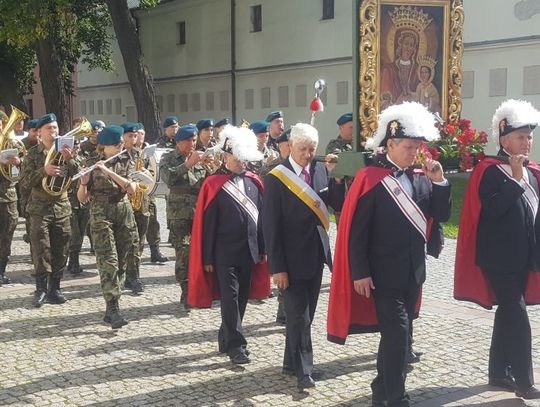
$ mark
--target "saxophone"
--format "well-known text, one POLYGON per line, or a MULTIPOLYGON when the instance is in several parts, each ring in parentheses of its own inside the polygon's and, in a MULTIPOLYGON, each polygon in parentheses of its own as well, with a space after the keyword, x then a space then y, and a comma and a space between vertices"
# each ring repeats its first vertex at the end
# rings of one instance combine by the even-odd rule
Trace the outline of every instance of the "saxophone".
MULTIPOLYGON (((130 202, 132 206, 134 212, 137 212, 141 210, 143 203, 145 194, 148 192, 149 186, 139 183, 137 183, 134 194, 129 197, 130 202)), ((142 152, 139 152, 138 156, 135 162, 135 171, 140 171, 145 169, 144 158, 142 152)))

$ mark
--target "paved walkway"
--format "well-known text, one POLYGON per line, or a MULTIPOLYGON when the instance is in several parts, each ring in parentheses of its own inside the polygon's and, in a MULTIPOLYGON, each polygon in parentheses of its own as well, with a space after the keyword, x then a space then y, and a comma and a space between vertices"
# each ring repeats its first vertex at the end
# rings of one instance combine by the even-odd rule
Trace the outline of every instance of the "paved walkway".
MULTIPOLYGON (((86 272, 78 277, 66 276, 64 293, 70 299, 65 305, 46 305, 39 310, 31 307, 33 287, 28 247, 22 240, 22 221, 17 229, 9 271, 15 283, 0 289, 0 405, 175 406, 369 406, 371 399, 369 384, 375 374, 375 360, 378 341, 378 334, 357 335, 350 338, 343 347, 326 341, 325 323, 329 286, 329 274, 325 273, 318 311, 313 327, 315 363, 325 375, 316 388, 299 394, 295 379, 281 375, 281 362, 284 345, 284 328, 274 325, 276 298, 249 303, 244 324, 253 362, 243 366, 234 366, 216 350, 217 329, 220 319, 219 307, 185 313, 179 307, 180 292, 174 280, 173 262, 160 266, 149 263, 146 251, 141 273, 147 289, 141 297, 125 293, 120 304, 131 323, 115 333, 102 320, 104 310, 94 258, 85 250, 81 257, 86 272)), ((416 406, 540 406, 538 402, 526 402, 487 386, 487 361, 493 314, 478 307, 451 300, 452 272, 455 242, 449 241, 439 261, 430 259, 421 318, 415 322, 415 348, 425 353, 407 377, 407 387, 416 406)), ((540 368, 540 308, 529 308, 533 331, 533 357, 540 368)), ((161 248, 166 255, 173 256, 173 250, 164 243, 161 248)), ((162 221, 164 217, 162 201, 158 199, 162 221)))

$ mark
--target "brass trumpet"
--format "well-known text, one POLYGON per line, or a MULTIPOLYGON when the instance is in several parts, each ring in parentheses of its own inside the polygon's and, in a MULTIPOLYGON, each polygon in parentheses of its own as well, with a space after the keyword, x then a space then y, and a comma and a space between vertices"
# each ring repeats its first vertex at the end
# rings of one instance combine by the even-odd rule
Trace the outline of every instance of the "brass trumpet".
MULTIPOLYGON (((73 179, 65 174, 60 176, 47 176, 42 179, 42 188, 49 194, 53 196, 61 196, 65 191, 66 193, 73 179)), ((80 138, 89 137, 92 133, 92 127, 89 121, 85 118, 83 118, 82 123, 64 135, 63 137, 68 136, 72 136, 76 138, 80 138)), ((66 163, 60 151, 56 151, 54 147, 49 150, 45 161, 45 165, 50 164, 61 167, 65 167, 66 163)))
MULTIPOLYGON (((13 106, 11 106, 12 112, 0 135, 0 151, 11 149, 15 149, 19 150, 19 156, 23 158, 27 153, 26 149, 23 143, 14 137, 12 132, 16 123, 28 117, 25 113, 13 106)), ((7 164, 5 165, 0 165, 0 172, 4 178, 11 182, 17 182, 20 176, 18 170, 13 165, 7 164)))

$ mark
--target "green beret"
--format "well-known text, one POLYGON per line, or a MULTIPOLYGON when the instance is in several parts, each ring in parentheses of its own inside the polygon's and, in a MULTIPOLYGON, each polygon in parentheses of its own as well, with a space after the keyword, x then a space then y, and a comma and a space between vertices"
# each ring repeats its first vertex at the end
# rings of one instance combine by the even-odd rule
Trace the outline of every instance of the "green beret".
POLYGON ((101 124, 103 123, 99 120, 94 120, 90 122, 91 124, 92 129, 95 130, 103 129, 105 127, 101 124))
POLYGON ((175 116, 168 116, 170 117, 166 117, 163 124, 163 127, 166 128, 172 125, 180 123, 177 117, 175 116))
POLYGON ((98 144, 103 145, 117 145, 122 141, 122 137, 124 133, 124 129, 120 126, 114 125, 111 125, 104 127, 102 131, 97 135, 97 140, 98 144))
POLYGON ((269 123, 268 122, 263 120, 259 120, 254 122, 250 124, 250 129, 256 134, 268 132, 269 127, 269 123))
POLYGON ((267 116, 266 121, 270 123, 272 121, 275 119, 279 118, 283 118, 283 114, 282 111, 275 111, 273 112, 272 112, 267 116))
POLYGON ((125 124, 124 122, 121 126, 123 129, 124 133, 126 133, 137 132, 139 129, 139 123, 127 122, 125 124))
POLYGON ((353 118, 352 113, 346 113, 342 115, 337 119, 337 125, 342 125, 353 120, 353 118))
POLYGON ((202 119, 197 122, 196 126, 199 131, 203 129, 212 127, 214 126, 213 119, 205 118, 207 119, 202 119))
POLYGON ((193 137, 197 136, 198 132, 196 125, 192 124, 188 124, 180 127, 177 132, 175 136, 175 141, 181 141, 189 139, 193 137))
POLYGON ((29 129, 33 129, 37 128, 38 120, 39 119, 32 119, 27 122, 27 128, 29 129))
POLYGON ((221 127, 231 123, 230 118, 224 118, 222 119, 216 123, 215 123, 214 127, 221 127))
POLYGON ((57 120, 57 118, 54 113, 48 113, 38 119, 38 124, 37 122, 36 128, 38 129, 47 124, 58 121, 57 120))
POLYGON ((289 129, 285 131, 278 137, 277 137, 275 141, 278 143, 285 142, 289 141, 290 137, 291 128, 289 128, 289 129))

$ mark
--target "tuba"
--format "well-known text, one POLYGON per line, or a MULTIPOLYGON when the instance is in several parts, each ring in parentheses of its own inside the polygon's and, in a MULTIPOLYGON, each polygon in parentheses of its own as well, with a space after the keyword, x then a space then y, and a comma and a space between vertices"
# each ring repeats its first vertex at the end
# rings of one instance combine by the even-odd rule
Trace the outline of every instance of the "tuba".
MULTIPOLYGON (((11 106, 12 110, 8 120, 0 134, 0 151, 11 149, 15 149, 19 150, 19 156, 21 157, 27 154, 25 146, 22 142, 14 137, 12 131, 16 123, 29 117, 23 112, 14 106, 11 106)), ((4 178, 11 182, 17 182, 20 176, 17 168, 8 164, 6 165, 0 165, 0 172, 4 178)))
MULTIPOLYGON (((53 196, 59 196, 66 192, 71 184, 72 180, 67 174, 57 176, 45 176, 42 181, 42 187, 47 193, 53 196)), ((85 118, 83 118, 82 123, 64 135, 63 137, 70 136, 77 138, 89 137, 92 133, 92 127, 89 121, 85 118)), ((54 147, 49 150, 45 161, 45 165, 50 164, 65 168, 66 163, 60 151, 56 151, 54 147)))

